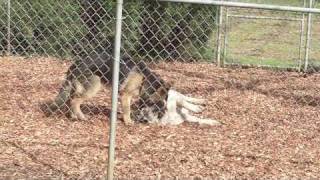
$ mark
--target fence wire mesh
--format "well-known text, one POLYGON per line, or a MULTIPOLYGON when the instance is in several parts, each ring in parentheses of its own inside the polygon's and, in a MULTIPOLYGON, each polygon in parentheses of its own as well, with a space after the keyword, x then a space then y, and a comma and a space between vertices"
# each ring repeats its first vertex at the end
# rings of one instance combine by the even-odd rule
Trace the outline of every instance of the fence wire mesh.
POLYGON ((1 19, 0 20, 0 25, 1 29, 0 34, 0 54, 3 55, 4 55, 7 47, 8 36, 7 35, 8 28, 7 19, 8 14, 7 9, 8 5, 6 1, 1 1, 0 8, 1 19))
MULTIPOLYGON (((312 36, 311 40, 310 59, 310 66, 311 70, 315 72, 319 72, 320 62, 320 51, 319 53, 320 45, 319 43, 320 39, 320 17, 318 14, 314 14, 316 15, 313 15, 313 19, 312 28, 311 32, 312 32, 311 36, 312 36)), ((314 7, 319 8, 320 6, 320 5, 319 1, 315 1, 314 7)))
MULTIPOLYGON (((303 70, 305 49, 307 14, 296 13, 228 8, 228 14, 223 14, 223 23, 218 27, 218 7, 212 6, 181 3, 166 3, 155 1, 125 1, 123 15, 120 82, 127 83, 125 79, 133 69, 143 74, 143 93, 137 96, 141 98, 133 104, 131 118, 138 121, 150 121, 143 110, 146 106, 151 107, 162 116, 165 110, 164 98, 158 88, 171 81, 179 92, 196 96, 202 96, 208 99, 206 110, 202 115, 214 117, 228 125, 243 124, 248 128, 238 128, 245 133, 258 129, 257 134, 276 127, 279 123, 289 129, 293 127, 305 132, 318 133, 317 129, 311 125, 318 120, 320 100, 319 94, 320 46, 320 23, 318 14, 313 16, 311 51, 309 67, 311 74, 291 72, 292 68, 303 70), (214 64, 219 54, 224 65, 229 64, 272 67, 267 70, 257 68, 243 69, 221 68, 214 64), (275 71, 273 67, 281 67, 285 71, 275 71), (258 125, 265 122, 272 123, 264 126, 258 125), (219 43, 222 51, 218 54, 219 43)), ((0 76, 3 80, 0 96, 0 115, 3 114, 6 141, 18 142, 27 148, 35 141, 21 137, 15 137, 16 131, 11 132, 13 127, 36 130, 41 127, 51 132, 42 136, 60 136, 50 131, 52 124, 38 120, 61 117, 66 115, 76 119, 105 119, 110 113, 111 95, 110 88, 103 88, 99 86, 111 84, 112 72, 113 47, 115 31, 115 2, 98 0, 79 1, 75 0, 66 1, 36 0, 11 0, 11 6, 8 0, 0 2, 0 76), (22 124, 12 121, 12 117, 21 120, 22 124), (38 111, 40 102, 43 111, 38 111), (43 117, 44 112, 52 117, 43 117)), ((192 175, 192 171, 187 171, 181 164, 191 167, 200 164, 207 166, 222 157, 229 156, 224 154, 218 157, 206 147, 216 143, 210 135, 204 135, 194 147, 197 153, 209 152, 198 159, 191 159, 198 155, 190 151, 190 156, 182 158, 183 150, 168 157, 160 156, 158 152, 167 153, 167 142, 160 142, 156 145, 145 143, 151 139, 146 138, 140 141, 138 136, 130 131, 126 135, 133 138, 130 147, 120 143, 120 147, 141 156, 140 160, 123 152, 119 152, 119 163, 116 170, 117 176, 125 178, 126 173, 130 174, 128 166, 139 175, 154 174, 152 169, 172 163, 176 166, 166 167, 168 176, 178 175, 182 172, 186 175, 192 175), (148 161, 154 157, 139 153, 137 149, 142 152, 148 151, 157 158, 163 158, 165 163, 148 161)), ((57 156, 53 151, 61 153, 61 157, 74 162, 78 165, 62 165, 58 162, 44 164, 39 172, 37 168, 29 170, 36 176, 48 171, 47 167, 57 166, 49 176, 101 178, 107 157, 103 151, 95 152, 90 144, 78 151, 98 158, 88 162, 85 170, 77 168, 82 164, 82 157, 70 155, 67 145, 50 141, 49 145, 63 147, 61 152, 55 149, 47 156, 53 159, 57 156)), ((82 141, 92 141, 98 144, 102 138, 93 129, 72 124, 86 135, 97 138, 82 141)), ((67 125, 53 129, 63 135, 69 121, 59 123, 67 125)), ((290 136, 279 132, 274 139, 290 136)), ((190 144, 194 143, 196 132, 192 132, 190 144)), ((181 133, 190 133, 187 127, 182 127, 181 133)), ((4 173, 10 175, 16 166, 13 162, 12 169, 4 173)), ((285 160, 275 161, 282 168, 285 160)), ((76 140, 78 131, 70 130, 76 140)), ((154 132, 146 132, 147 136, 154 137, 154 132)), ((5 142, 3 147, 16 146, 5 142)), ((205 173, 210 174, 213 169, 207 168, 205 173)), ((271 146, 261 138, 257 140, 271 146)), ((310 172, 320 172, 310 167, 310 172)), ((222 137, 221 144, 228 143, 222 137)), ((268 158, 274 155, 264 152, 268 158)), ((260 159, 258 155, 248 159, 260 159)), ((80 146, 77 141, 72 148, 80 146)), ((167 139, 176 138, 168 134, 167 139)), ((243 150, 247 148, 242 146, 237 149, 243 150)), ((222 147, 221 152, 229 149, 222 147)), ((237 137, 232 134, 226 137, 237 137)), ((120 85, 122 91, 126 88, 120 85)), ((10 156, 10 151, 4 154, 10 156)), ((24 170, 18 172, 23 175, 24 170)), ((238 168, 233 168, 236 173, 238 168)))
POLYGON ((230 8, 225 13, 225 19, 227 20, 224 28, 225 32, 224 52, 224 56, 225 63, 250 65, 255 66, 261 66, 283 68, 291 68, 300 69, 303 65, 304 58, 305 26, 304 27, 306 18, 301 14, 269 11, 245 10, 230 8), (284 27, 286 27, 287 31, 284 31, 284 27))
MULTIPOLYGON (((4 10, 2 21, 3 32, 1 31, 3 43, 1 44, 2 50, 14 56, 41 56, 54 57, 62 59, 70 59, 73 65, 69 68, 64 82, 54 103, 46 103, 42 108, 48 115, 55 111, 66 113, 77 119, 86 119, 84 115, 80 110, 79 104, 97 93, 100 84, 96 84, 94 76, 98 76, 106 84, 110 84, 112 64, 113 42, 115 27, 115 2, 105 1, 63 1, 59 2, 43 1, 12 1, 10 9, 5 9, 6 6, 1 6, 4 10), (4 17, 11 10, 10 19, 4 17), (6 28, 9 21, 11 30, 6 28)), ((124 9, 122 50, 123 54, 122 69, 120 77, 121 83, 128 75, 128 71, 133 71, 136 67, 147 76, 143 66, 161 61, 197 62, 201 61, 210 62, 214 61, 215 27, 216 7, 199 5, 164 3, 153 2, 149 3, 137 2, 127 2, 124 9)), ((152 82, 145 82, 145 92, 152 93, 158 90, 156 85, 163 84, 162 80, 158 78, 156 74, 152 73, 144 78, 152 82)), ((148 102, 154 105, 159 111, 164 106, 156 107, 163 103, 158 102, 148 102)), ((140 97, 147 96, 143 93, 140 97)), ((143 105, 147 102, 139 103, 143 105)))
POLYGON ((136 9, 125 9, 124 16, 128 18, 127 22, 125 18, 124 29, 129 32, 129 35, 124 32, 124 40, 130 39, 130 35, 137 33, 135 29, 129 28, 132 23, 137 27, 140 27, 138 34, 133 39, 134 43, 130 45, 131 49, 135 49, 134 55, 136 55, 146 61, 152 61, 156 62, 160 60, 174 61, 193 62, 203 61, 212 62, 214 59, 215 29, 216 17, 216 7, 211 6, 183 4, 163 3, 151 3, 143 6, 139 16, 131 16, 135 13, 137 14, 136 9))

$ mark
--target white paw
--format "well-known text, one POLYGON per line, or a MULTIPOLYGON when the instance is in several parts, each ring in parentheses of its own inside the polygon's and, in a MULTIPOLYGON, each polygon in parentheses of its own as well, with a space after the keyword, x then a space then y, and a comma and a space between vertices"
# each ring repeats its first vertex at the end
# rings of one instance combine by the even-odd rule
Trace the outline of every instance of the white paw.
POLYGON ((215 125, 221 125, 221 123, 219 121, 210 119, 203 119, 200 121, 199 122, 200 125, 203 124, 214 126, 215 125))

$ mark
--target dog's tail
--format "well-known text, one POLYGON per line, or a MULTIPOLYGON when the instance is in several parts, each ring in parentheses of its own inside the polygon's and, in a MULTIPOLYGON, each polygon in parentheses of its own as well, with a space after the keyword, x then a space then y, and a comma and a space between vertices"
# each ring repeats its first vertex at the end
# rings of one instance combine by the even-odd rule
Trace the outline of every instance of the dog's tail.
POLYGON ((68 106, 68 100, 69 102, 73 89, 72 82, 73 81, 68 78, 67 78, 60 89, 58 94, 54 100, 49 102, 44 103, 41 108, 45 113, 48 116, 58 111, 63 111, 63 108, 68 106))

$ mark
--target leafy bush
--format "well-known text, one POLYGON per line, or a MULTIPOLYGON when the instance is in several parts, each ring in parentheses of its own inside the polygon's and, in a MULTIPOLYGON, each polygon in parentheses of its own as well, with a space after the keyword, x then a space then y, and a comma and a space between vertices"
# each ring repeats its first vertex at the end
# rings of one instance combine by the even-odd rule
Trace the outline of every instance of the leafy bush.
POLYGON ((34 0, 30 1, 16 0, 10 2, 12 3, 11 14, 11 41, 12 49, 14 54, 30 54, 34 53, 51 55, 66 56, 71 52, 67 51, 72 47, 72 43, 84 34, 86 30, 77 13, 81 10, 80 4, 76 3, 70 3, 70 1, 59 0, 55 1, 47 0, 34 0))
POLYGON ((210 48, 208 42, 215 27, 215 20, 216 8, 213 6, 208 6, 191 4, 181 3, 163 3, 159 4, 149 1, 145 9, 141 14, 143 21, 141 27, 143 34, 140 40, 141 45, 138 52, 143 55, 147 53, 149 57, 159 57, 162 59, 177 60, 177 58, 183 58, 183 60, 194 60, 211 58, 212 53, 208 56, 208 49, 214 50, 210 48))
MULTIPOLYGON (((26 55, 35 53, 42 55, 52 55, 62 57, 68 57, 75 53, 78 54, 85 53, 109 46, 115 33, 115 18, 116 4, 115 0, 85 0, 81 1, 75 0, 58 0, 54 1, 48 0, 16 0, 11 2, 11 39, 12 53, 22 55, 26 55)), ((170 3, 159 3, 154 1, 142 0, 133 0, 129 2, 125 1, 124 7, 123 40, 122 38, 123 50, 134 56, 150 58, 172 59, 181 58, 200 58, 207 57, 211 48, 207 46, 209 39, 214 29, 215 17, 215 7, 190 4, 170 3)), ((6 45, 6 5, 2 2, 0 10, 0 52, 6 45)))

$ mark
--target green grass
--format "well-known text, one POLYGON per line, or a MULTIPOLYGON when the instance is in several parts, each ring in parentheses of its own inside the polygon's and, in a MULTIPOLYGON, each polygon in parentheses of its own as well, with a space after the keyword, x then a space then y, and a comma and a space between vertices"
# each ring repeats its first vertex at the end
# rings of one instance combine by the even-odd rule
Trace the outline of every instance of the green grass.
MULTIPOLYGON (((226 63, 236 63, 256 65, 266 66, 287 67, 298 67, 300 58, 304 59, 304 46, 300 53, 300 22, 298 21, 275 20, 263 19, 258 20, 254 19, 249 19, 229 18, 230 27, 228 29, 228 44, 226 57, 226 63)), ((312 36, 310 56, 309 64, 320 65, 320 16, 315 14, 313 17, 314 21, 312 27, 312 36)), ((301 15, 294 13, 271 11, 263 11, 253 10, 248 12, 248 9, 233 9, 235 10, 230 10, 232 14, 237 14, 278 17, 290 17, 301 18, 301 15)), ((302 2, 297 0, 276 0, 248 0, 243 2, 254 2, 270 4, 292 5, 302 2)))
POLYGON ((279 66, 298 66, 299 53, 300 29, 298 22, 292 22, 268 20, 246 20, 232 19, 231 22, 232 26, 228 35, 227 63, 236 63, 234 62, 260 65, 279 66))
MULTIPOLYGON (((252 56, 242 56, 244 57, 240 57, 237 59, 232 59, 232 63, 239 64, 247 65, 264 66, 276 67, 285 68, 297 68, 297 62, 288 60, 284 60, 269 58, 264 58, 252 56)), ((227 57, 227 62, 230 62, 229 57, 227 57)))

